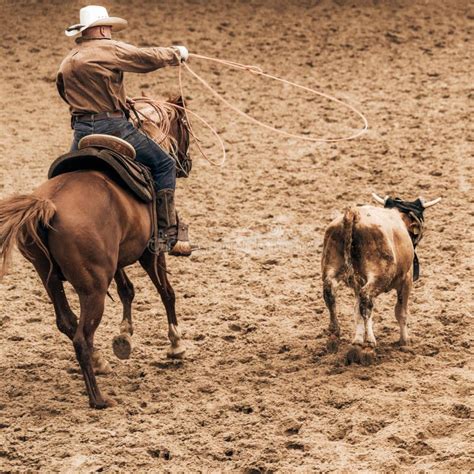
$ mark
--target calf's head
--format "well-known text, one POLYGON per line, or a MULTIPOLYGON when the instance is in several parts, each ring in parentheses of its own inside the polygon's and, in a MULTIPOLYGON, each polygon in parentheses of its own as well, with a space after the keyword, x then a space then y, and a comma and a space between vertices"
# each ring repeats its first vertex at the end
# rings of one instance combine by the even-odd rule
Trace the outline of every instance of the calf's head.
POLYGON ((388 195, 382 198, 375 193, 371 193, 375 200, 386 208, 395 208, 399 210, 402 215, 402 217, 414 246, 416 246, 422 238, 424 225, 424 212, 426 209, 435 205, 441 201, 440 197, 436 199, 426 202, 420 197, 414 201, 405 201, 399 198, 392 198, 388 195))

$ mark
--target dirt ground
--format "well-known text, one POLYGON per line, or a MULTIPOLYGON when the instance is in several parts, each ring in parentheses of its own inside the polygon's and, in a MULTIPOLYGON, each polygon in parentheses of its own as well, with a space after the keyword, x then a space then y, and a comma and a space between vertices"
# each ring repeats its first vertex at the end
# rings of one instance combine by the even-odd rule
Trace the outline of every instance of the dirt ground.
MULTIPOLYGON (((138 45, 186 44, 191 51, 259 65, 269 72, 315 87, 352 103, 366 113, 371 129, 362 139, 334 144, 317 144, 279 137, 235 117, 187 75, 185 82, 190 105, 215 125, 228 145, 228 159, 224 168, 213 167, 195 153, 193 176, 179 182, 179 207, 191 224, 192 239, 206 248, 188 259, 168 260, 188 352, 184 361, 167 360, 167 327, 164 309, 152 285, 138 265, 127 270, 136 287, 134 351, 129 361, 118 361, 111 352, 111 339, 117 333, 122 310, 113 286, 96 340, 113 366, 113 374, 98 378, 102 390, 119 402, 116 407, 103 411, 89 410, 84 385, 70 342, 56 329, 53 309, 31 265, 16 252, 13 267, 0 285, 0 472, 176 472, 439 471, 466 472, 473 469, 472 390, 473 149, 472 112, 472 28, 474 12, 468 10, 468 1, 369 2, 335 1, 106 1, 110 14, 127 18, 131 27, 116 37, 138 45), (397 348, 398 327, 393 314, 395 294, 381 296, 376 303, 375 330, 379 345, 377 363, 370 367, 344 366, 344 354, 352 336, 352 297, 347 290, 340 291, 343 346, 337 355, 325 353, 328 316, 322 297, 320 274, 321 241, 326 224, 347 205, 369 203, 371 191, 410 199, 443 197, 443 203, 426 212, 427 231, 419 247, 422 277, 414 286, 410 304, 411 347, 403 351, 397 348)), ((82 2, 2 1, 0 146, 1 196, 30 191, 44 180, 50 162, 69 147, 71 136, 67 108, 56 95, 54 77, 59 63, 72 44, 62 30, 76 21, 82 2)), ((196 60, 190 64, 236 105, 280 127, 317 136, 341 136, 360 126, 356 118, 333 103, 255 78, 251 73, 233 72, 196 60)), ((145 75, 127 76, 129 95, 177 92, 176 68, 145 75)), ((201 130, 210 155, 218 159, 218 150, 201 130)), ((75 309, 78 303, 68 288, 75 309)))

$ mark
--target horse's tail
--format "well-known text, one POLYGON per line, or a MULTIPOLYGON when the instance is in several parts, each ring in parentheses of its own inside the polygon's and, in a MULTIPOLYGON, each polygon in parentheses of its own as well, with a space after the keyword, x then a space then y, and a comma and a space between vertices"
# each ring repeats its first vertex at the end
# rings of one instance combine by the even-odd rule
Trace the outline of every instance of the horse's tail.
POLYGON ((19 195, 0 200, 0 279, 4 276, 11 260, 11 256, 15 243, 24 254, 29 255, 28 246, 35 244, 44 254, 52 266, 52 263, 49 251, 39 234, 40 225, 44 228, 51 228, 50 223, 56 212, 56 208, 54 204, 51 200, 30 194, 31 195, 19 195))
POLYGON ((344 251, 344 259, 346 275, 348 280, 351 284, 355 284, 357 279, 355 273, 353 263, 352 253, 353 249, 353 239, 354 223, 358 222, 359 214, 356 209, 347 208, 344 214, 343 221, 344 251))

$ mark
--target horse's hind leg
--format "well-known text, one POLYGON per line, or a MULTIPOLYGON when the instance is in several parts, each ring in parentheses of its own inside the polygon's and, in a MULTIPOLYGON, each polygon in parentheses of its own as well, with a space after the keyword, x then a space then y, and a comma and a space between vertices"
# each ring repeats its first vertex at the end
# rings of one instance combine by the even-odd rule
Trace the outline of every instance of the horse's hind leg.
POLYGON ((178 325, 175 308, 175 296, 174 291, 167 277, 166 270, 166 262, 164 253, 160 253, 157 258, 156 267, 154 260, 155 256, 147 251, 140 259, 141 264, 152 280, 160 295, 166 310, 168 322, 168 335, 171 345, 171 347, 167 354, 170 358, 180 358, 184 356, 185 349, 181 341, 181 334, 178 325))
MULTIPOLYGON (((51 264, 39 249, 33 247, 28 249, 28 257, 34 265, 53 304, 56 316, 56 322, 58 329, 68 337, 72 342, 76 333, 78 326, 77 317, 71 309, 65 294, 63 282, 60 275, 59 269, 55 263, 51 264)), ((92 350, 92 362, 95 373, 100 374, 108 374, 111 370, 109 365, 103 358, 99 350, 92 350)))
POLYGON ((123 306, 123 318, 120 327, 120 334, 113 339, 113 350, 116 356, 120 359, 128 359, 132 350, 132 343, 131 336, 133 335, 132 314, 131 312, 132 304, 135 294, 133 285, 123 269, 119 269, 116 273, 114 277, 116 283, 119 296, 123 306))
POLYGON ((106 290, 96 290, 88 292, 78 291, 81 312, 78 327, 73 340, 76 356, 81 368, 84 378, 89 398, 90 406, 94 408, 105 408, 114 404, 109 400, 105 399, 101 394, 98 387, 94 371, 94 358, 96 351, 94 351, 94 334, 101 320, 104 309, 106 290))
POLYGON ((58 329, 68 337, 72 341, 77 328, 77 318, 70 307, 66 297, 63 284, 58 269, 54 263, 48 261, 44 254, 37 248, 30 248, 27 258, 30 259, 39 275, 46 290, 53 304, 56 316, 56 322, 58 329))

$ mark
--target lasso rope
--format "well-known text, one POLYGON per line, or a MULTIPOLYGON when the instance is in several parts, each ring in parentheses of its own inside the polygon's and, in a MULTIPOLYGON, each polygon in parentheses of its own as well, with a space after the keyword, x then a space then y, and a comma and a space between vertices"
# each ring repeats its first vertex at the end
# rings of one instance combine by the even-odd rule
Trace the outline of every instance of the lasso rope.
POLYGON ((189 128, 190 132, 194 139, 201 153, 206 160, 213 165, 218 166, 222 166, 225 162, 226 158, 226 154, 225 145, 222 139, 215 128, 214 128, 203 118, 194 112, 190 110, 184 104, 184 96, 183 98, 183 107, 176 104, 169 104, 173 106, 173 107, 178 108, 184 111, 189 128), (200 142, 199 138, 195 135, 188 117, 188 112, 195 117, 205 125, 215 135, 218 140, 222 150, 223 156, 222 160, 218 163, 210 160, 202 149, 199 142, 200 142))
MULTIPOLYGON (((352 140, 358 138, 368 130, 368 122, 364 115, 353 106, 335 97, 308 87, 272 75, 264 72, 258 66, 246 65, 232 61, 209 57, 197 54, 192 53, 188 55, 197 59, 207 60, 237 69, 242 70, 286 84, 325 98, 349 109, 362 119, 364 126, 356 132, 349 136, 338 138, 315 138, 280 130, 253 117, 232 104, 218 92, 204 79, 200 76, 184 61, 178 69, 178 78, 180 93, 183 102, 183 106, 167 102, 158 103, 145 98, 133 99, 138 102, 143 101, 152 107, 161 119, 158 127, 160 134, 165 142, 169 136, 169 124, 170 116, 168 106, 183 110, 186 118, 190 133, 194 139, 201 155, 211 164, 215 166, 223 166, 226 160, 226 152, 224 143, 217 130, 213 127, 202 117, 187 107, 185 100, 182 73, 183 67, 195 78, 205 86, 213 95, 238 114, 256 124, 266 129, 285 136, 312 142, 327 143, 332 143, 352 140), (194 131, 188 114, 192 115, 205 125, 217 138, 222 150, 222 158, 218 163, 210 159, 200 145, 200 141, 194 131)), ((143 116, 143 112, 137 111, 143 116)))
POLYGON ((368 130, 368 122, 364 115, 353 106, 344 102, 341 100, 327 94, 285 79, 280 78, 264 72, 259 67, 246 65, 232 61, 209 57, 197 54, 189 53, 190 57, 216 62, 236 69, 245 70, 257 75, 265 77, 312 93, 342 105, 348 108, 360 117, 364 124, 363 128, 350 136, 339 138, 317 138, 309 137, 280 130, 257 119, 256 119, 232 104, 214 89, 206 80, 201 77, 185 62, 182 63, 186 70, 198 80, 216 97, 238 114, 258 125, 274 132, 285 136, 313 142, 331 143, 352 140, 360 136, 368 130))

